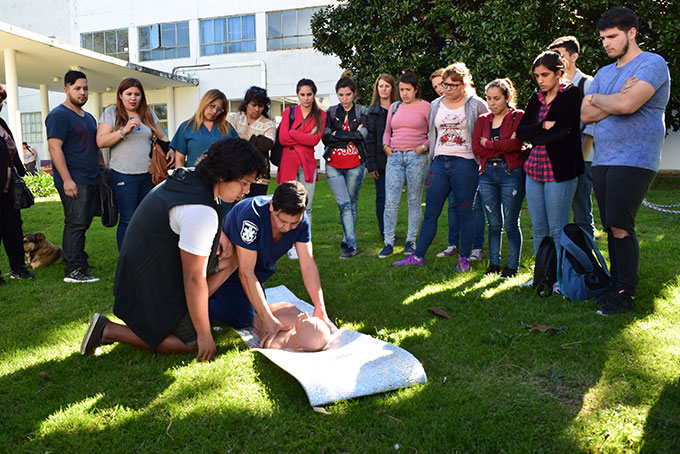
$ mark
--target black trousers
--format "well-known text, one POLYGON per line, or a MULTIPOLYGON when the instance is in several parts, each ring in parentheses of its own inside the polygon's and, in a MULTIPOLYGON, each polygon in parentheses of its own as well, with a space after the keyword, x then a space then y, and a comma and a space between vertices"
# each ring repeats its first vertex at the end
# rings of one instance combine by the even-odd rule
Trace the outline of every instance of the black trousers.
POLYGON ((608 245, 610 260, 611 283, 619 290, 624 290, 634 295, 639 282, 639 245, 635 231, 635 218, 642 202, 657 172, 642 168, 623 166, 592 166, 593 187, 598 204, 602 224, 608 235, 608 245), (625 229, 630 235, 624 238, 615 238, 611 231, 611 227, 625 229))
POLYGON ((23 237, 21 212, 13 208, 13 203, 8 193, 0 193, 0 240, 3 244, 9 260, 10 266, 13 271, 20 271, 25 267, 23 245, 23 237))
POLYGON ((62 245, 63 253, 66 263, 65 272, 66 276, 74 270, 79 270, 86 274, 90 267, 88 263, 88 255, 85 251, 86 232, 89 227, 97 209, 97 205, 99 201, 98 185, 77 184, 78 192, 78 196, 75 200, 66 196, 62 187, 57 188, 62 202, 64 213, 64 227, 62 245))

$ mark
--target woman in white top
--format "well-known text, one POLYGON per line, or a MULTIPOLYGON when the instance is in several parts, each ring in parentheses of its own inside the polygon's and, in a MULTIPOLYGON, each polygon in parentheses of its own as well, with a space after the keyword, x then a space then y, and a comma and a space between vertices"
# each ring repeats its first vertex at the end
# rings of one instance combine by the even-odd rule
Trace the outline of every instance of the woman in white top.
POLYGON ((247 90, 238 112, 227 114, 227 120, 236 131, 240 138, 250 141, 262 154, 267 163, 266 171, 251 187, 248 197, 266 194, 270 180, 269 163, 269 153, 274 144, 276 133, 276 123, 269 118, 270 100, 265 89, 253 85, 247 90))
POLYGON ((456 212, 460 227, 461 243, 460 254, 456 269, 465 272, 469 271, 470 266, 469 262, 474 234, 473 204, 477 190, 479 176, 478 172, 479 166, 472 150, 472 137, 475 124, 479 115, 488 111, 486 103, 475 95, 470 72, 464 63, 460 62, 448 66, 442 76, 445 95, 432 102, 429 119, 430 125, 429 129, 431 146, 429 155, 432 162, 427 180, 426 207, 418 243, 415 252, 404 260, 394 263, 396 266, 424 265, 425 254, 436 234, 438 221, 442 208, 450 193, 453 194, 456 212))
MULTIPOLYGON (((111 152, 110 165, 116 199, 120 216, 117 232, 117 243, 120 250, 127 227, 134 212, 141 201, 153 187, 149 172, 152 137, 154 135, 161 140, 168 140, 155 114, 148 105, 141 82, 133 78, 126 78, 120 83, 117 91, 116 104, 106 108, 100 118, 97 133, 97 144, 100 148, 109 147, 111 152)), ((174 153, 171 149, 166 156, 170 165, 174 164, 174 153)))

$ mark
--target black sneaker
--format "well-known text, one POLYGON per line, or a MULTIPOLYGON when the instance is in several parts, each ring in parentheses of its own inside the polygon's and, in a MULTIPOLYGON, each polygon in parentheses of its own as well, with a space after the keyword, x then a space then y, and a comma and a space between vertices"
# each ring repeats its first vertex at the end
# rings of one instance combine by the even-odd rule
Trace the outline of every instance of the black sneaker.
POLYGON ((343 254, 349 247, 345 241, 344 240, 340 243, 340 247, 339 249, 341 254, 343 254))
POLYGON ((35 275, 27 270, 24 266, 23 268, 17 271, 12 270, 10 274, 10 278, 13 279, 22 279, 27 280, 34 279, 35 275))
POLYGON ((627 312, 634 308, 635 302, 632 295, 624 290, 620 290, 614 297, 612 297, 606 305, 597 311, 598 315, 606 316, 619 314, 627 312))
POLYGON ((519 270, 513 269, 512 269, 506 266, 503 269, 500 276, 501 279, 505 279, 515 277, 518 271, 519 270))
POLYGON ((492 265, 490 264, 484 274, 486 275, 499 273, 501 271, 500 266, 496 265, 492 265))
POLYGON ((359 250, 355 247, 347 246, 347 249, 341 254, 339 258, 342 259, 347 259, 355 256, 359 254, 359 250))
POLYGON ((77 269, 70 272, 63 280, 64 282, 71 283, 86 283, 95 282, 99 281, 99 278, 89 275, 77 269))
POLYGON ((392 245, 385 245, 378 255, 379 258, 386 258, 393 254, 394 249, 392 245))
POLYGON ((404 254, 408 255, 416 253, 415 252, 416 247, 415 242, 407 241, 404 246, 404 254))
POLYGON ((102 345, 102 340, 101 340, 103 329, 109 322, 108 318, 100 314, 94 313, 82 342, 80 350, 81 355, 86 355, 92 353, 98 346, 102 345))
POLYGON ((620 291, 614 286, 609 286, 601 293, 594 298, 595 302, 600 306, 603 306, 609 303, 620 291))

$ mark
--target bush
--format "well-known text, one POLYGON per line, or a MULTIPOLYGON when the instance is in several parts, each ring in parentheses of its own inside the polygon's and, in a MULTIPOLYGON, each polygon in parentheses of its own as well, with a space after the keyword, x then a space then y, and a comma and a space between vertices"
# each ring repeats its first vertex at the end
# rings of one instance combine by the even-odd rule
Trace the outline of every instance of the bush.
POLYGON ((41 172, 36 174, 28 174, 23 177, 28 187, 36 198, 39 197, 47 197, 58 193, 54 185, 53 176, 41 172))

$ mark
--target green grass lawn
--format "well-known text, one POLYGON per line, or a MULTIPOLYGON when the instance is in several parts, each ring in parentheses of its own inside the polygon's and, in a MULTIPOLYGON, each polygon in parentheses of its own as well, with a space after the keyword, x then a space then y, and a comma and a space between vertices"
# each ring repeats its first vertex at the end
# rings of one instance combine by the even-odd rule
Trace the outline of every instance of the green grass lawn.
MULTIPOLYGON (((124 345, 105 346, 97 356, 81 357, 77 350, 93 311, 112 316, 112 288, 116 260, 115 229, 104 229, 97 218, 87 237, 87 251, 101 281, 93 284, 64 284, 62 265, 38 270, 34 281, 12 281, 0 291, 0 452, 53 453, 130 452, 309 453, 680 453, 680 232, 680 216, 657 213, 642 207, 637 220, 641 251, 641 282, 634 312, 607 318, 596 315, 594 303, 572 303, 556 295, 542 300, 530 289, 517 290, 516 285, 530 277, 532 260, 530 223, 527 208, 522 211, 524 240, 521 275, 508 281, 482 276, 487 264, 474 262, 470 273, 455 273, 456 258, 435 258, 446 245, 446 214, 440 220, 440 229, 426 257, 427 267, 394 268, 391 259, 377 259, 381 244, 374 213, 374 188, 371 180, 365 181, 359 201, 358 244, 362 254, 350 260, 338 260, 341 229, 337 207, 323 179, 315 193, 313 239, 329 314, 338 326, 366 333, 409 350, 424 364, 428 384, 325 406, 329 414, 313 412, 299 383, 259 354, 249 351, 230 328, 215 333, 219 353, 213 363, 197 363, 191 355, 156 355, 124 345), (556 335, 529 332, 522 324, 547 324, 563 329, 556 335), (438 318, 426 308, 439 305, 453 316, 449 319, 438 318)), ((24 232, 43 231, 50 240, 60 245, 63 216, 58 199, 45 199, 23 212, 24 232)), ((302 298, 308 300, 296 263, 283 258, 268 286, 284 284, 302 298)), ((655 203, 679 203, 680 179, 666 178, 657 180, 648 198, 655 203)), ((401 206, 398 231, 405 235, 406 201, 401 206)), ((599 230, 596 239, 607 256, 605 236, 599 230)), ((8 273, 7 256, 0 255, 0 268, 8 273)))

